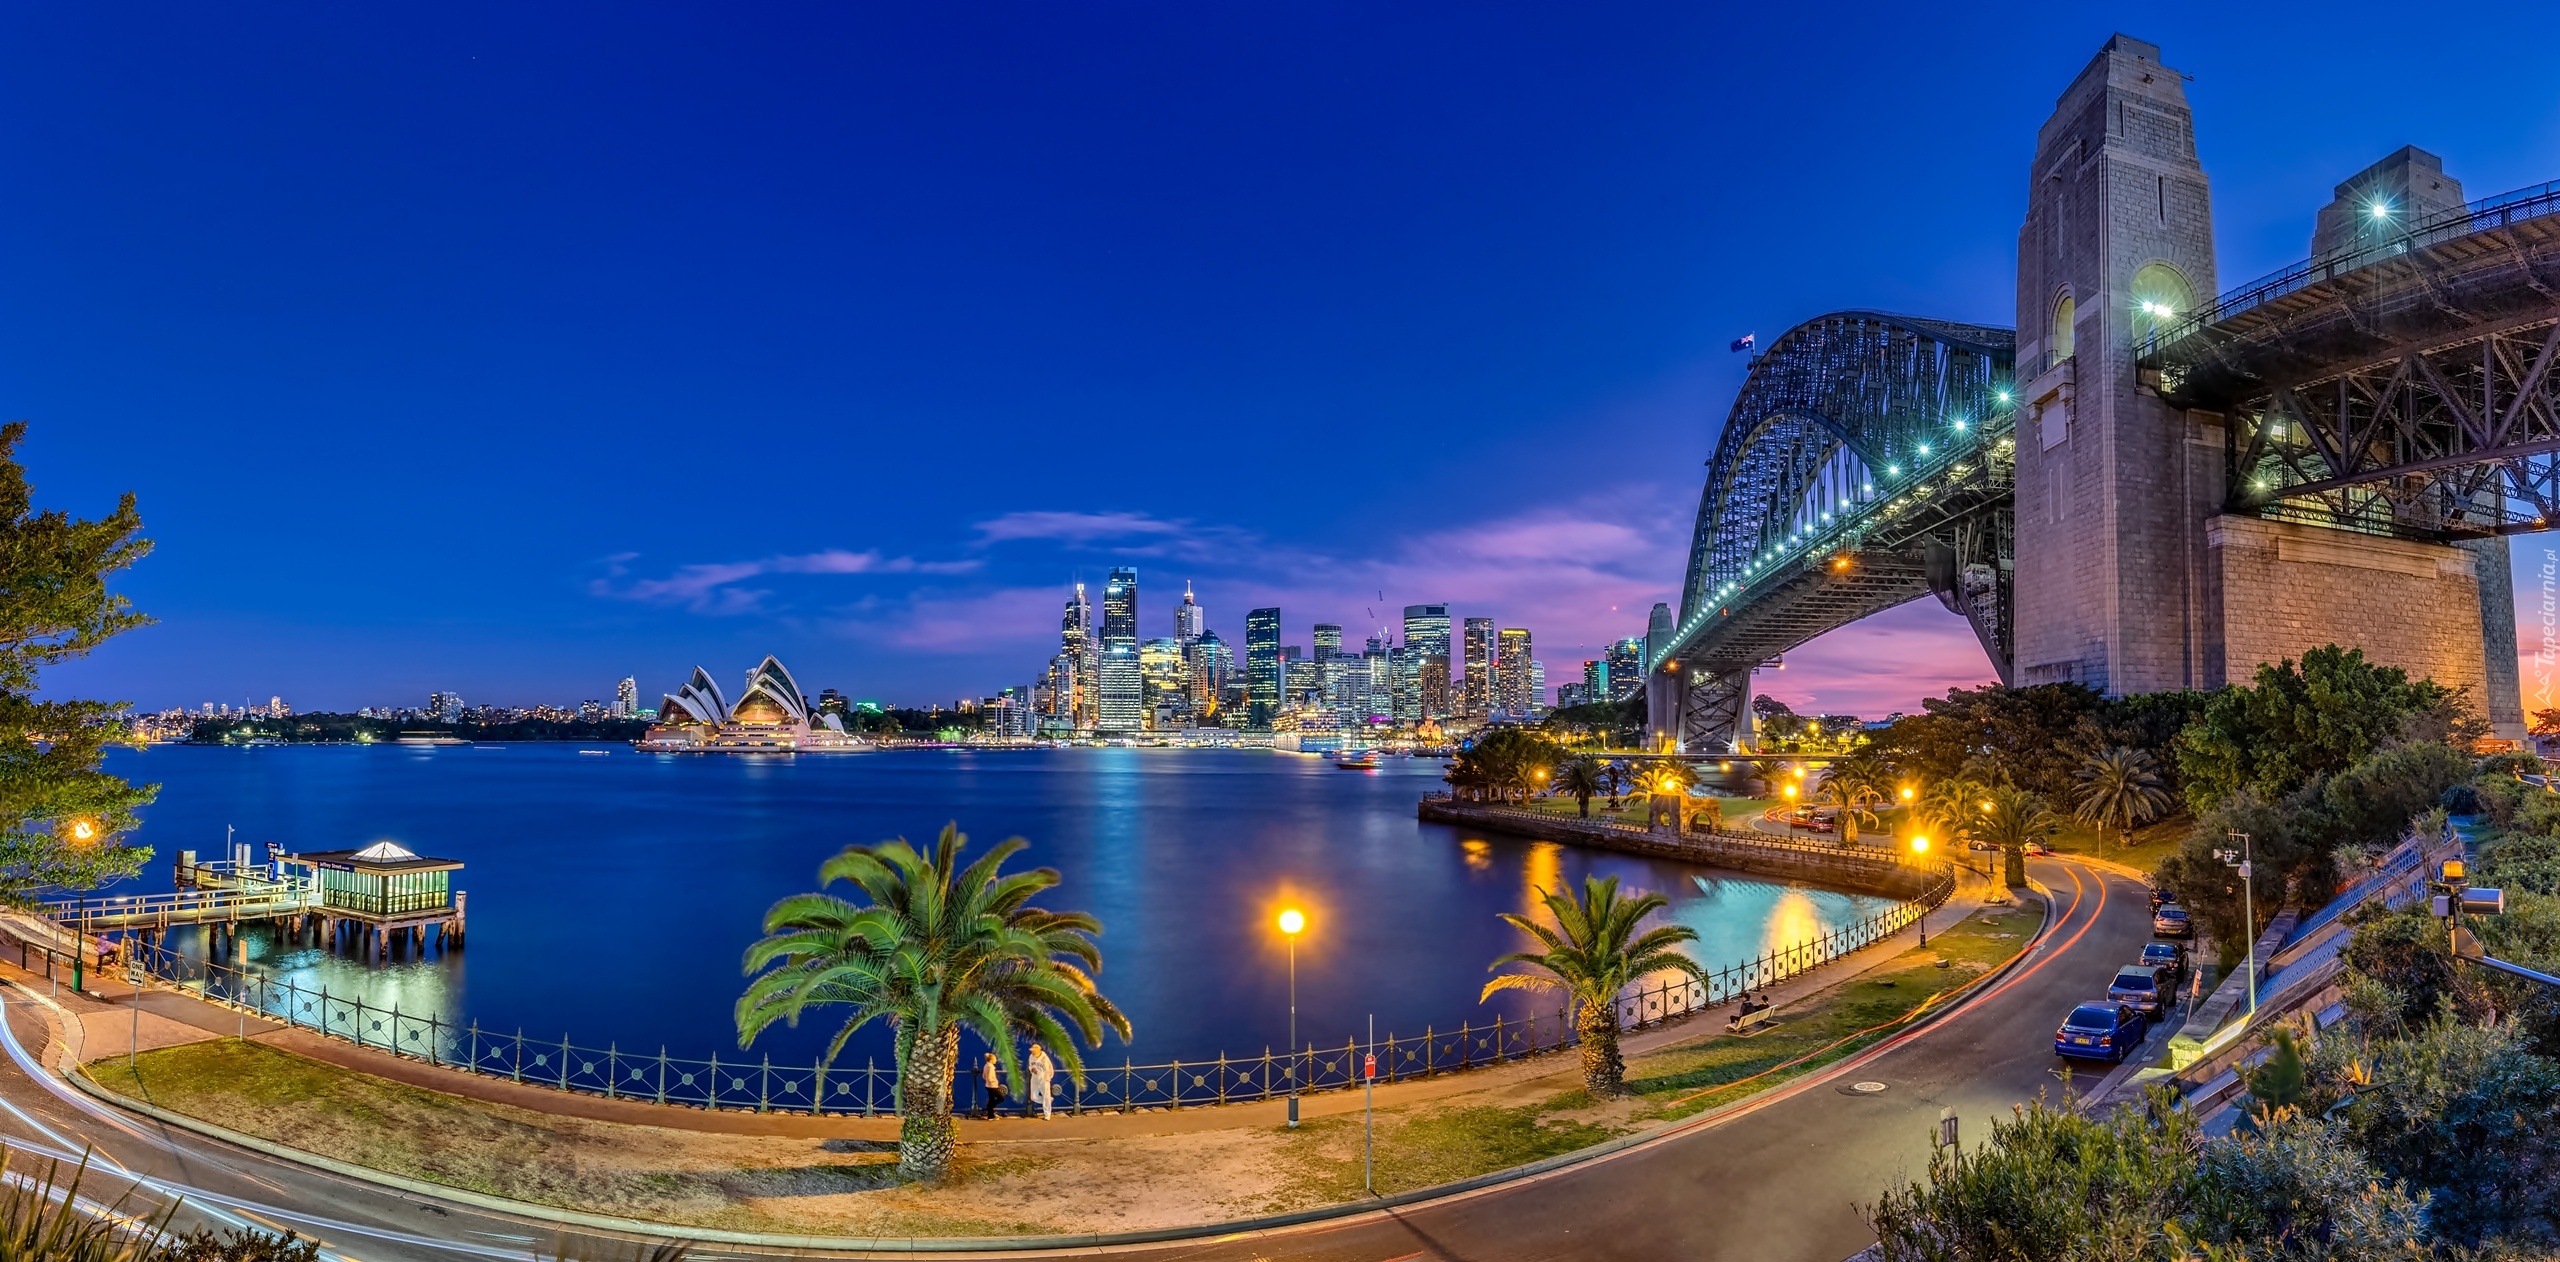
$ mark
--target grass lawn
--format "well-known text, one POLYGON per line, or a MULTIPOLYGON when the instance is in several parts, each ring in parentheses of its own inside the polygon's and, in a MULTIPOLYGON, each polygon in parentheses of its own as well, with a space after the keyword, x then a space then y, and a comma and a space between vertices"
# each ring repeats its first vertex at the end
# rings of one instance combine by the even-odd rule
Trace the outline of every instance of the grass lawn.
POLYGON ((2129 845, 2123 833, 2110 827, 2103 842, 2090 826, 2075 820, 2067 820, 2064 828, 2048 840, 2048 845, 2057 852, 2091 855, 2127 865, 2148 873, 2176 851, 2194 825, 2192 818, 2183 815, 2137 828, 2129 845))
MULTIPOLYGON (((1649 1122, 1692 1116, 1830 1065, 1894 1034, 1916 1011, 2017 954, 2043 921, 2043 907, 2031 894, 2015 908, 1986 910, 1932 934, 1928 949, 1911 946, 1884 966, 1788 1009, 1782 1021, 1749 1038, 1713 1034, 1629 1059, 1626 1099, 1597 1103, 1576 1084, 1535 1102, 1381 1110, 1376 1120, 1377 1191, 1400 1192, 1514 1166, 1626 1134, 1649 1122)), ((1361 1195, 1361 1117, 1351 1115, 1319 1118, 1284 1136, 1291 1149, 1281 1203, 1338 1201, 1361 1195)))

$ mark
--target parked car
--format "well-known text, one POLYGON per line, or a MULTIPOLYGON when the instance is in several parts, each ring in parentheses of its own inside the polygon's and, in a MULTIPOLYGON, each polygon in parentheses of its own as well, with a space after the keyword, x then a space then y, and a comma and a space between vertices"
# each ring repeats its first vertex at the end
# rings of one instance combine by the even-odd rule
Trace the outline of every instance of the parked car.
POLYGON ((2119 1063, 2143 1040, 2148 1024, 2144 1016, 2131 1006, 2112 1002, 2092 1002, 2076 1006, 2059 1028, 2055 1037, 2055 1051, 2058 1056, 2083 1059, 2100 1059, 2119 1063))
POLYGON ((2178 897, 2174 891, 2162 887, 2154 886, 2150 892, 2151 904, 2155 912, 2163 905, 2178 902, 2178 897))
POLYGON ((2141 958, 2142 963, 2165 970, 2165 974, 2172 983, 2183 982, 2190 967, 2187 948, 2182 942, 2153 942, 2144 946, 2141 958))
POLYGON ((2137 1008, 2146 1018, 2158 1018, 2164 1010, 2169 989, 2162 971, 2148 964, 2136 964, 2123 967, 2108 987, 2108 1000, 2137 1008))
POLYGON ((1975 851, 1995 851, 1999 848, 1992 843, 1978 839, 1968 840, 1968 849, 1975 851))
POLYGON ((2022 847, 2025 854, 2029 856, 2049 856, 2052 852, 2043 842, 2029 839, 2022 847))
POLYGON ((2188 912, 2181 906, 2172 903, 2163 905, 2154 912, 2153 925, 2155 936, 2184 939, 2192 937, 2193 930, 2188 912))

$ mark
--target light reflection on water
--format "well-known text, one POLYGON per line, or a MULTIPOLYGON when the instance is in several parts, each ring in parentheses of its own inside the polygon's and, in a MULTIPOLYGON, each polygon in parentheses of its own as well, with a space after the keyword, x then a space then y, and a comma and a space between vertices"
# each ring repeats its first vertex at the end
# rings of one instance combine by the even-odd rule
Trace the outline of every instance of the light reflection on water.
MULTIPOLYGON (((738 961, 772 900, 810 887, 816 864, 845 844, 903 834, 920 845, 956 816, 980 848, 1013 834, 1033 841, 1015 867, 1057 866, 1066 880, 1042 905, 1091 911, 1105 923, 1103 987, 1138 1026, 1135 1045, 1105 1049, 1108 1061, 1248 1054, 1285 1042, 1287 949, 1271 922, 1282 901, 1297 901, 1311 916, 1297 946, 1301 1038, 1333 1044, 1375 1012, 1381 1034, 1555 1010, 1551 998, 1512 993, 1476 1003, 1491 958, 1531 945, 1494 913, 1536 914, 1537 894, 1601 875, 1669 897, 1668 917, 1700 933, 1689 954, 1710 968, 1733 966, 1880 911, 1891 900, 1804 888, 1677 864, 1420 824, 1412 802, 1440 782, 1437 761, 1391 759, 1380 773, 1341 773, 1318 759, 1236 751, 1091 750, 904 753, 826 758, 578 757, 570 747, 430 750, 340 747, 249 750, 170 748, 110 755, 117 773, 165 784, 138 839, 161 852, 147 875, 113 893, 166 891, 178 848, 216 857, 227 823, 253 844, 315 851, 389 837, 420 853, 463 859, 471 928, 466 950, 375 965, 251 929, 239 935, 237 958, 281 984, 498 1032, 698 1056, 735 1053, 730 1010, 741 984, 738 961)), ((812 1055, 834 1023, 816 1015, 801 1029, 772 1032, 751 1050, 783 1061, 812 1055)), ((848 1062, 886 1056, 885 1037, 851 1047, 848 1062)), ((171 945, 201 952, 196 930, 178 930, 171 945)))

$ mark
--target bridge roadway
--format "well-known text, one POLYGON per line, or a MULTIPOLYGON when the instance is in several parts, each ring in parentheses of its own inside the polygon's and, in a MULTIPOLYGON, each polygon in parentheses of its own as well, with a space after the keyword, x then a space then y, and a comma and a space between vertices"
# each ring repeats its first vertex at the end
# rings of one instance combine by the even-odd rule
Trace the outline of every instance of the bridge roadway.
MULTIPOLYGON (((2095 994, 2148 937, 2149 907, 2140 882, 2073 863, 2037 859, 2030 869, 2061 901, 2053 930, 2028 959, 1956 1016, 1888 1042, 1835 1069, 1793 1083, 1738 1112, 1683 1128, 1614 1156, 1458 1198, 1250 1237, 1049 1255, 1094 1257, 1097 1252, 1167 1262, 1393 1262, 1666 1258, 1838 1262, 1871 1241, 1853 1206, 1923 1169, 1939 1108, 1953 1105, 1972 1144, 2014 1103, 2062 1085, 2048 1039, 2068 1005, 2095 994), (1848 1082, 1885 1082, 1883 1094, 1848 1094, 1848 1082)), ((178 1225, 254 1221, 319 1237, 331 1257, 376 1262, 551 1256, 637 1258, 636 1243, 454 1204, 429 1202, 130 1117, 76 1092, 40 1068, 44 1015, 16 989, 8 990, 5 1053, 12 1067, 0 1076, 0 1135, 20 1156, 95 1157, 83 1191, 92 1196, 138 1175, 151 1195, 186 1195, 178 1225)), ((698 1262, 788 1255, 706 1244, 689 1255, 698 1262)))

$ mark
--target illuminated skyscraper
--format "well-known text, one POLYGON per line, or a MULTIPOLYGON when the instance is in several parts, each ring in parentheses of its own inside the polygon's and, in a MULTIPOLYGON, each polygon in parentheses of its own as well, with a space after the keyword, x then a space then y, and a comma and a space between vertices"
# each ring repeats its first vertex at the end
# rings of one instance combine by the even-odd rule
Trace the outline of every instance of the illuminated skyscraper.
POLYGON ((1098 722, 1098 645, 1094 642, 1091 607, 1083 583, 1077 583, 1065 604, 1061 622, 1060 653, 1052 661, 1049 673, 1050 715, 1054 727, 1076 734, 1091 733, 1098 722))
POLYGON ((1466 618, 1463 623, 1463 688, 1459 713, 1470 718, 1484 718, 1494 707, 1492 668, 1498 652, 1493 621, 1488 618, 1466 618))
POLYGON ((618 717, 628 718, 637 716, 639 706, 639 695, 635 677, 624 677, 617 686, 614 714, 618 717))
POLYGON ((1446 603, 1404 606, 1404 638, 1415 706, 1414 721, 1424 717, 1444 717, 1450 713, 1449 663, 1451 644, 1451 624, 1446 603), (1428 677, 1432 669, 1439 671, 1436 683, 1428 677))
POLYGON ((1506 628, 1500 632, 1494 666, 1494 691, 1500 710, 1516 716, 1524 716, 1531 711, 1537 691, 1530 670, 1532 655, 1531 632, 1521 628, 1506 628))
POLYGON ((1254 730, 1267 730, 1273 717, 1279 713, 1284 682, 1280 649, 1280 608, 1252 609, 1248 615, 1246 634, 1246 691, 1248 706, 1248 727, 1254 730))
POLYGON ((1186 586, 1182 601, 1175 611, 1175 638, 1179 645, 1186 649, 1201 637, 1205 628, 1205 612, 1197 602, 1190 582, 1186 579, 1186 586))
POLYGON ((1583 675, 1583 695, 1587 702, 1598 702, 1608 699, 1610 692, 1610 662, 1605 658, 1585 661, 1583 675))
POLYGON ((1639 663, 1644 651, 1644 641, 1635 637, 1614 642, 1607 651, 1608 685, 1604 691, 1593 695, 1594 700, 1622 701, 1633 695, 1641 685, 1641 669, 1639 663))
POLYGON ((1312 627, 1313 649, 1313 660, 1321 665, 1339 655, 1342 641, 1342 629, 1339 625, 1318 623, 1312 627))
POLYGON ((1215 632, 1205 631, 1184 650, 1192 711, 1195 716, 1213 715, 1222 707, 1228 678, 1232 671, 1231 649, 1215 632))
POLYGON ((1117 735, 1141 733, 1146 727, 1144 686, 1137 634, 1138 581, 1135 568, 1117 566, 1109 572, 1104 595, 1100 640, 1100 712, 1097 731, 1117 735))

